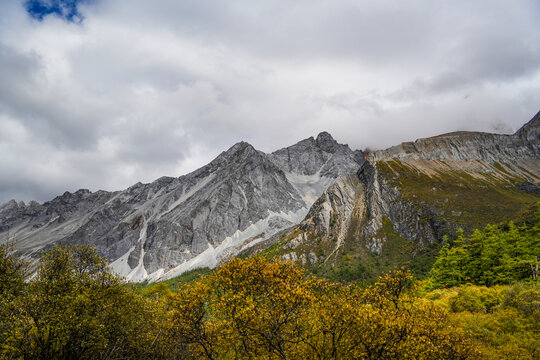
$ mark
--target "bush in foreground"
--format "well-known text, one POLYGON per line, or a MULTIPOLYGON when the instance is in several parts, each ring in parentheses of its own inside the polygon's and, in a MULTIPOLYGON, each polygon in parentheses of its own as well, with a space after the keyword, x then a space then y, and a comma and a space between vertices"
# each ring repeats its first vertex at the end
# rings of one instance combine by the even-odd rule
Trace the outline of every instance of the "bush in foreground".
POLYGON ((131 358, 135 359, 154 358, 160 354, 158 338, 161 316, 153 303, 136 294, 122 284, 119 278, 111 274, 105 261, 97 255, 94 249, 86 246, 65 247, 59 245, 42 257, 42 262, 36 277, 25 285, 23 290, 4 305, 4 310, 9 316, 2 321, 2 334, 0 346, 0 357, 10 359, 110 359, 131 358))
POLYGON ((334 284, 308 277, 302 269, 286 262, 269 262, 260 258, 246 259, 233 259, 208 276, 182 289, 174 296, 172 321, 169 325, 169 337, 186 357, 197 359, 412 359, 475 359, 480 356, 459 329, 454 327, 444 311, 428 302, 420 301, 412 287, 412 275, 407 271, 397 271, 381 277, 376 284, 365 289, 334 284))

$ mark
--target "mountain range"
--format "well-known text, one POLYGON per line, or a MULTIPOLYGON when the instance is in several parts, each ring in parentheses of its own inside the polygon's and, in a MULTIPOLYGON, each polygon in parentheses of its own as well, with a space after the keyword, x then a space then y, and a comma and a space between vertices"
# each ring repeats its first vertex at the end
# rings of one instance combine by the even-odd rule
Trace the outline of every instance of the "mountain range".
POLYGON ((115 192, 79 190, 73 193, 68 192, 42 204, 33 201, 27 204, 13 200, 0 206, 0 238, 14 241, 19 252, 31 262, 38 258, 39 254, 59 242, 73 244, 91 244, 110 261, 113 269, 130 281, 154 280, 171 277, 196 267, 212 267, 222 259, 231 255, 301 221, 317 198, 336 180, 344 175, 357 171, 365 159, 362 151, 353 151, 346 145, 338 144, 328 133, 322 132, 315 138, 311 137, 289 147, 267 154, 257 150, 245 142, 237 143, 205 166, 191 173, 177 178, 163 177, 149 184, 138 183, 122 191, 115 192))
POLYGON ((401 264, 415 267, 422 271, 445 235, 451 235, 460 228, 469 231, 481 226, 517 217, 540 200, 540 113, 513 135, 492 134, 476 132, 457 132, 404 143, 387 149, 367 153, 339 143, 325 132, 269 154, 257 150, 245 142, 237 143, 207 165, 189 174, 175 178, 163 177, 149 184, 138 183, 122 191, 113 192, 81 190, 64 194, 42 204, 11 201, 0 206, 0 239, 13 241, 20 254, 31 262, 56 243, 91 244, 110 261, 113 269, 128 280, 137 282, 171 278, 194 268, 211 267, 230 256, 260 253, 297 261, 327 275, 341 271, 369 273, 401 264))

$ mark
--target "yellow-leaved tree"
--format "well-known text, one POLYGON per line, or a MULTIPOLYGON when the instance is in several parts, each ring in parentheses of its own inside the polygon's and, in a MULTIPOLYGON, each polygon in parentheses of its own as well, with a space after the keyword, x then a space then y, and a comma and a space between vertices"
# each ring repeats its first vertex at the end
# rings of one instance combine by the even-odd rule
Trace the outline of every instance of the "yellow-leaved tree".
POLYGON ((100 257, 93 248, 86 246, 69 246, 58 245, 43 255, 37 274, 6 306, 10 321, 1 321, 0 358, 4 359, 145 359, 170 358, 160 328, 166 314, 157 304, 138 295, 125 286, 120 279, 111 273, 106 260, 100 257))
POLYGON ((421 301, 416 295, 411 274, 403 269, 383 276, 372 286, 365 289, 326 282, 307 275, 305 271, 289 262, 271 261, 256 257, 249 259, 235 259, 223 264, 216 271, 195 283, 185 286, 174 297, 168 335, 178 351, 186 358, 201 359, 449 359, 477 359, 481 357, 463 333, 453 325, 443 310, 428 302, 421 301))

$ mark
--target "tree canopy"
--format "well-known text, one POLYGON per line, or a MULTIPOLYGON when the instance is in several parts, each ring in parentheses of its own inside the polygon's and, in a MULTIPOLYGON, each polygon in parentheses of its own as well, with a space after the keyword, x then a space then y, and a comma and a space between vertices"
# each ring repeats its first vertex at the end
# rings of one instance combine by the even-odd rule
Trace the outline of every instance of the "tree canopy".
POLYGON ((520 226, 516 226, 512 221, 502 225, 488 225, 482 230, 476 230, 467 239, 463 235, 463 231, 459 230, 453 241, 445 237, 443 246, 430 272, 431 288, 450 287, 466 283, 490 286, 498 284, 510 284, 520 280, 535 280, 538 275, 538 269, 540 262, 540 210, 537 210, 531 222, 526 222, 520 226))

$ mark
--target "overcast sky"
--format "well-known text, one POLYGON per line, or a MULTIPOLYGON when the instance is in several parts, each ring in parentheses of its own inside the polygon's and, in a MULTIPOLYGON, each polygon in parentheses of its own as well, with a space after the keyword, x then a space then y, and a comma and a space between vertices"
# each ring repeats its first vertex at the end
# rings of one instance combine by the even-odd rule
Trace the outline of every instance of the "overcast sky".
POLYGON ((325 130, 354 149, 385 148, 401 142, 457 130, 472 130, 512 133, 540 110, 540 2, 536 0, 447 0, 376 1, 346 0, 250 0, 220 1, 190 0, 95 0, 87 1, 31 0, 0 0, 0 203, 10 199, 46 201, 67 190, 90 189, 121 190, 139 181, 149 182, 163 175, 179 176, 200 167, 241 139, 268 153, 325 130))

